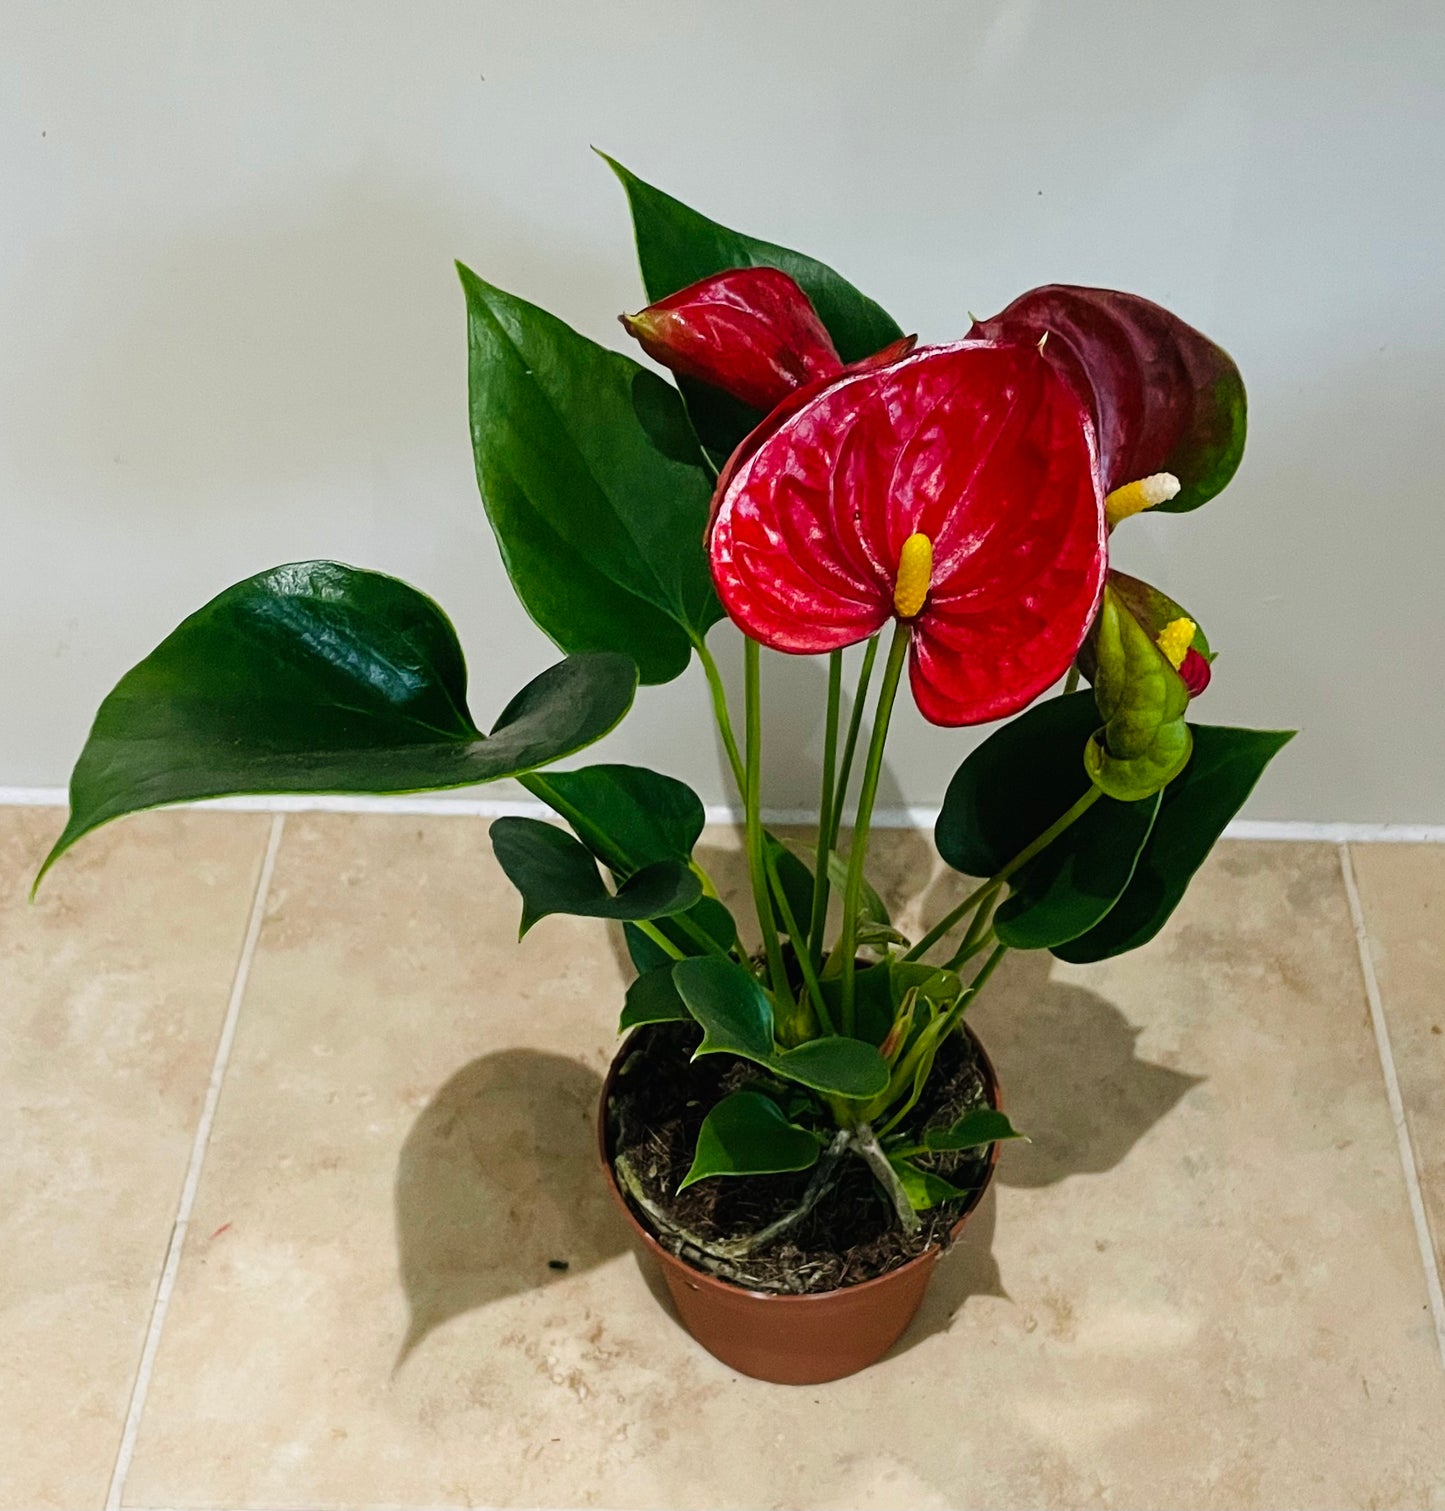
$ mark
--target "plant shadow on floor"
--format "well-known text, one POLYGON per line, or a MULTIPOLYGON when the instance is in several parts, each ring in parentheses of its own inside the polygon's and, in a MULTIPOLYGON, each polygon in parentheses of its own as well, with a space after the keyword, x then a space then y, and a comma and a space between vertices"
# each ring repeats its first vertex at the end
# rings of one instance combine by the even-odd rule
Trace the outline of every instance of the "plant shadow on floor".
MULTIPOLYGON (((594 1069, 574 1059, 533 1050, 511 1049, 477 1059, 458 1071, 424 1109, 403 1146, 395 1185, 399 1266, 411 1316, 398 1367, 434 1328, 467 1311, 565 1278, 629 1251, 631 1241, 597 1170, 594 1121, 602 1082, 594 1069)), ((1107 1172, 1203 1078, 1141 1059, 1136 1054, 1137 1029, 1110 1002, 1086 987, 1050 980, 1052 958, 1045 953, 1010 956, 969 1020, 995 1061, 1008 1113, 1032 1141, 1003 1147, 995 1183, 938 1269, 916 1321, 893 1351, 899 1353, 948 1328, 970 1295, 1008 1296, 992 1251, 998 1186, 1040 1189, 1075 1175, 1107 1172)), ((895 832, 880 845, 879 886, 894 893, 927 891, 929 916, 935 916, 969 885, 964 878, 931 875, 932 852, 925 835, 895 832)), ((706 844, 697 851, 742 923, 748 916, 741 856, 731 847, 706 844)), ((673 1315, 660 1276, 638 1255, 642 1276, 669 1316, 673 1315)), ((632 974, 619 931, 613 933, 621 980, 632 974)))
POLYGON ((560 1281, 625 1252, 628 1239, 597 1169, 595 1118, 602 1082, 595 1070, 571 1058, 529 1049, 508 1049, 469 1062, 436 1093, 411 1129, 400 1154, 395 1187, 399 1271, 411 1318, 397 1361, 398 1368, 431 1331, 453 1318, 506 1297, 560 1281))

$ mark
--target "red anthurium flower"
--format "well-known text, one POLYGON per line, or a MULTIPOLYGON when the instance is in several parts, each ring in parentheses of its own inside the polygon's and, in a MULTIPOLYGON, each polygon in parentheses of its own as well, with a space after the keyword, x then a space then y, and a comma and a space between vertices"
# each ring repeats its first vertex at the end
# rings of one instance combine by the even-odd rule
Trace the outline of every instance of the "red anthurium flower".
POLYGON ((1195 508, 1220 491, 1235 473, 1243 450, 1246 420, 1245 394, 1238 370, 1225 351, 1163 308, 1137 296, 1105 289, 1052 285, 1025 293, 994 318, 974 323, 972 337, 1033 343, 1045 338, 1045 358, 1074 387, 1094 419, 1111 525, 1139 510, 1156 506, 1175 513, 1195 508))
POLYGON ((720 388, 755 409, 768 411, 798 387, 839 374, 844 368, 828 334, 807 296, 793 279, 773 267, 751 267, 727 271, 699 281, 620 321, 653 359, 676 372, 720 388))
POLYGON ((911 631, 910 676, 918 708, 934 723, 957 726, 998 719, 1024 706, 1053 683, 1071 663, 1099 603, 1105 568, 1103 496, 1089 417, 1076 394, 1032 343, 1026 346, 969 341, 914 352, 793 395, 738 449, 719 482, 709 546, 715 584, 728 614, 753 638, 782 651, 817 654, 871 636, 892 616, 907 622, 911 631))

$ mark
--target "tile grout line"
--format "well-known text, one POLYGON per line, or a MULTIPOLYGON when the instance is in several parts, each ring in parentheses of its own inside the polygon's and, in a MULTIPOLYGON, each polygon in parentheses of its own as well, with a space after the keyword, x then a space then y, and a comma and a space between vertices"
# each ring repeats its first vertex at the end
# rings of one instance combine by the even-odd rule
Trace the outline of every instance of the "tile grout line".
POLYGON ((284 813, 273 816, 244 937, 230 991, 210 1077, 193 1141, 180 1197, 105 1502, 106 1511, 119 1511, 147 1398, 164 1323, 176 1281, 181 1256, 236 1031, 251 966, 265 914, 266 903, 285 824, 284 813))
POLYGON ((1347 842, 1339 845, 1341 871, 1355 932, 1362 973, 1406 1185, 1408 1198, 1425 1273, 1427 1292, 1442 1363, 1445 1367, 1445 1294, 1423 1198, 1418 1169, 1406 1115, 1366 923, 1347 842))

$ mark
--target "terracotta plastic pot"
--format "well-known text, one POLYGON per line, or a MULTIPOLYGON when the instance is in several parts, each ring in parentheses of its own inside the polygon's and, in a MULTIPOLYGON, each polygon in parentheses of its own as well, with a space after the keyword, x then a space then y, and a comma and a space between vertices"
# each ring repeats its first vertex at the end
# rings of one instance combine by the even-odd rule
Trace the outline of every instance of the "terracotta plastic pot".
MULTIPOLYGON (((607 1185, 638 1241, 660 1268, 682 1324, 698 1343, 740 1373, 780 1384, 815 1384, 850 1376, 877 1361, 901 1337, 920 1305, 942 1249, 935 1247, 876 1279, 830 1291, 801 1295, 782 1295, 745 1289, 697 1269, 666 1250, 638 1218, 620 1190, 613 1172, 607 1132, 607 1111, 614 1082, 630 1044, 624 1043, 613 1062, 602 1091, 598 1123, 600 1160, 607 1185)), ((994 1144, 982 1182, 951 1231, 950 1241, 956 1240, 993 1178, 999 1148, 994 1144)), ((982 1047, 965 1025, 975 1045, 992 1107, 1001 1107, 997 1074, 982 1047)))

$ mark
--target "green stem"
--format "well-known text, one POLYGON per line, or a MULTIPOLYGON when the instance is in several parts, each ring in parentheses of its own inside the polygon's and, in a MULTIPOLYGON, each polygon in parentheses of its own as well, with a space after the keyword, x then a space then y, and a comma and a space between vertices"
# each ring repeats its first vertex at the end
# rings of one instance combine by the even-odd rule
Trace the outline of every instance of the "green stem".
POLYGON ((1070 667, 1064 684, 1063 693, 1066 696, 1076 691, 1080 680, 1080 670, 1076 664, 1070 667))
POLYGON ((694 920, 689 918, 684 914, 673 915, 669 920, 706 952, 727 958, 731 953, 694 920))
POLYGON ((1059 819, 1016 855, 1003 867, 948 913, 903 957, 907 960, 916 959, 940 939, 972 909, 986 902, 990 894, 994 893, 1016 872, 1036 856, 1083 815, 1103 795, 1101 789, 1091 785, 1076 803, 1059 819))
POLYGON ((1091 784, 1088 790, 1053 824, 1014 857, 992 880, 996 885, 1000 885, 1036 856, 1071 826, 1103 796, 1102 790, 1091 784))
POLYGON ((726 692, 717 664, 705 643, 698 643, 696 648, 708 682, 716 721, 739 793, 746 799, 746 773, 731 721, 726 692))
POLYGON ((990 928, 985 927, 980 932, 977 938, 973 938, 973 929, 969 929, 969 936, 946 964, 945 969, 956 972, 971 959, 997 942, 990 928))
MULTIPOLYGON (((798 946, 797 922, 784 888, 775 862, 769 854, 765 858, 768 877, 777 906, 782 915, 785 928, 794 945, 794 951, 819 1022, 829 1036, 835 1032, 813 963, 806 950, 798 946)), ((814 1025, 804 1025, 811 1030, 814 1025)))
POLYGON ((996 883, 994 888, 981 902, 959 947, 948 968, 953 969, 976 953, 981 940, 990 933, 990 924, 1003 883, 996 883))
POLYGON ((794 1004, 786 976, 768 888, 761 817, 761 730, 760 645, 748 636, 745 640, 745 709, 746 713, 745 830, 750 876, 772 990, 776 1000, 787 1009, 794 1004))
POLYGON ((879 1131, 879 1138, 889 1135, 907 1116, 919 1100, 922 1085, 917 1074, 919 1063, 926 1054, 930 1060, 929 1068, 922 1079, 926 1080, 931 1071, 931 1060, 939 1045, 953 1032, 967 1007, 979 993, 1007 951, 1007 947, 999 943, 974 979, 962 992, 954 1005, 945 1016, 929 1027, 895 1070, 887 1090, 868 1111, 875 1112, 875 1108, 886 1108, 911 1084, 912 1088, 907 1098, 879 1131))
POLYGON ((841 650, 830 653, 819 827, 810 923, 805 948, 815 965, 820 961, 830 887, 828 862, 831 853, 827 837, 831 830, 833 806, 836 800, 837 754, 843 661, 841 650))
POLYGON ((896 623, 875 708, 872 735, 862 778, 849 855, 840 944, 843 965, 842 1022, 843 1033, 851 1035, 855 1030, 856 956, 857 926, 871 822, 891 715, 910 641, 909 626, 901 620, 896 623))
POLYGON ((664 935, 653 922, 643 920, 635 922, 635 927, 674 960, 681 960, 687 958, 683 951, 664 935))
POLYGON ((902 958, 906 961, 918 960, 979 904, 995 885, 995 880, 991 878, 979 886, 939 920, 902 958))
POLYGON ((836 850, 852 767, 860 732, 863 712, 877 655, 879 636, 875 635, 867 642, 856 688, 828 830, 825 841, 820 844, 820 864, 826 864, 827 857, 836 850))
POLYGON ((982 967, 944 1020, 940 1041, 956 1027, 965 1010, 978 995, 1008 951, 1008 946, 1000 943, 996 945, 982 967))

